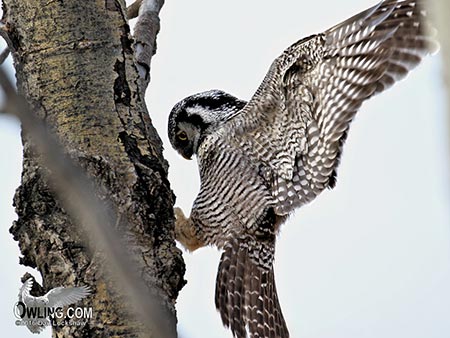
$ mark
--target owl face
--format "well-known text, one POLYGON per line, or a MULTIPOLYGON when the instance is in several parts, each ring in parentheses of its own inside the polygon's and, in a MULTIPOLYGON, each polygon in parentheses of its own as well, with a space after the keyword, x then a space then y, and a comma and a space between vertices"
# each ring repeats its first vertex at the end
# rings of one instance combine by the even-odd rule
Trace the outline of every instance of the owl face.
POLYGON ((197 154, 197 150, 204 138, 219 127, 232 116, 244 107, 246 103, 222 91, 216 90, 212 90, 190 96, 176 104, 170 113, 168 127, 168 133, 170 141, 174 149, 178 151, 184 158, 191 159, 193 155, 197 154))
POLYGON ((182 121, 177 124, 174 139, 171 139, 172 146, 186 159, 191 159, 194 154, 198 148, 202 132, 202 128, 201 124, 195 124, 186 121, 182 121))

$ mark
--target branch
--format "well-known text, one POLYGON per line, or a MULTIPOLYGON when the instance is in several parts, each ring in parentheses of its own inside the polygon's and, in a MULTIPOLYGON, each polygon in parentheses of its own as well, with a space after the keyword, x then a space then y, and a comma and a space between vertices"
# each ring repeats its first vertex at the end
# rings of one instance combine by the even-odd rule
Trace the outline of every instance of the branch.
POLYGON ((134 31, 135 47, 135 58, 140 77, 140 86, 139 86, 141 94, 144 94, 147 87, 150 81, 150 66, 152 57, 156 52, 156 38, 160 28, 160 24, 159 13, 164 3, 164 0, 138 0, 128 8, 128 13, 135 14, 137 6, 139 15, 134 31))
POLYGON ((134 3, 127 8, 127 14, 128 20, 130 20, 136 18, 139 14, 139 9, 141 5, 142 1, 143 0, 136 0, 134 3))
MULTIPOLYGON (((80 169, 65 155, 61 146, 51 137, 42 121, 35 116, 24 99, 17 94, 13 85, 0 67, 0 84, 5 94, 6 103, 1 112, 7 112, 16 116, 20 119, 24 131, 30 136, 41 155, 41 165, 49 169, 52 176, 48 179, 63 205, 70 215, 82 225, 89 238, 86 242, 90 247, 91 253, 99 250, 103 252, 113 279, 119 288, 129 299, 128 305, 131 313, 136 314, 147 329, 157 337, 172 337, 176 334, 170 331, 170 322, 173 320, 161 306, 162 302, 140 279, 137 266, 129 259, 129 255, 119 234, 115 227, 114 216, 116 212, 99 200, 96 195, 92 183, 80 169)), ((128 220, 121 220, 121 224, 127 228, 128 220)))
POLYGON ((6 60, 10 53, 10 51, 9 47, 7 47, 1 52, 0 57, 0 65, 4 63, 5 59, 6 60))

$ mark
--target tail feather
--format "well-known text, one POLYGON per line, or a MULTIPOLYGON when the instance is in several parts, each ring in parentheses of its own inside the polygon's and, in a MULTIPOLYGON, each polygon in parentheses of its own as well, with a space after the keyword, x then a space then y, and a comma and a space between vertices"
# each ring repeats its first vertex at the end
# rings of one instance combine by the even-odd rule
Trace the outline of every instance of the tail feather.
POLYGON ((239 338, 288 338, 289 334, 283 317, 277 295, 272 264, 268 267, 257 263, 249 254, 249 247, 237 239, 226 244, 222 256, 217 277, 215 301, 224 325, 230 328, 234 337, 239 338))
MULTIPOLYGON (((233 257, 222 255, 220 262, 219 267, 216 283, 215 302, 218 309, 226 307, 226 304, 228 304, 228 294, 227 289, 230 278, 230 267, 231 263, 230 259, 233 257)), ((220 311, 221 318, 224 325, 228 327, 229 325, 229 315, 228 311, 220 311)))
POLYGON ((238 253, 225 255, 225 252, 221 258, 216 283, 216 293, 215 297, 216 307, 219 309, 223 324, 227 327, 230 327, 235 337, 246 337, 245 323, 242 319, 244 316, 244 298, 240 296, 245 293, 244 287, 245 281, 244 282, 245 261, 240 261, 243 257, 239 257, 238 253))

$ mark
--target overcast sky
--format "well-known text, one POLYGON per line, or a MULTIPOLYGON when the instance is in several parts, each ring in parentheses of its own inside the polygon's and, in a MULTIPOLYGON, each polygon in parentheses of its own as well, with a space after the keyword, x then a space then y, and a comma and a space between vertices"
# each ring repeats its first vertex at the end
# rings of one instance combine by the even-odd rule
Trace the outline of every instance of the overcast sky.
MULTIPOLYGON (((405 80, 386 92, 364 104, 351 128, 339 171, 337 188, 324 193, 312 203, 302 208, 283 226, 277 245, 275 272, 280 301, 292 337, 323 338, 448 338, 450 334, 450 224, 449 164, 445 108, 439 55, 428 59, 405 80)), ((188 213, 199 188, 199 182, 196 161, 185 161, 173 151, 167 138, 167 117, 173 105, 182 98, 196 92, 214 88, 223 89, 243 99, 249 99, 260 83, 273 59, 292 43, 308 35, 322 31, 377 2, 368 0, 314 1, 293 1, 231 0, 227 1, 193 0, 189 1, 166 1, 161 14, 161 31, 158 37, 158 51, 152 62, 152 80, 146 97, 151 117, 164 142, 166 159, 170 162, 169 177, 179 205, 188 213)), ((15 188, 19 185, 21 158, 20 128, 15 120, 0 116, 0 211, 2 261, 0 322, 7 337, 31 337, 27 328, 15 326, 12 310, 25 268, 18 265, 19 251, 8 230, 16 216, 11 205, 15 188)), ((214 285, 220 254, 215 248, 204 248, 193 254, 184 254, 188 283, 181 292, 177 305, 180 334, 184 337, 232 337, 223 327, 214 306, 214 285)), ((31 271, 39 279, 39 273, 31 271)))

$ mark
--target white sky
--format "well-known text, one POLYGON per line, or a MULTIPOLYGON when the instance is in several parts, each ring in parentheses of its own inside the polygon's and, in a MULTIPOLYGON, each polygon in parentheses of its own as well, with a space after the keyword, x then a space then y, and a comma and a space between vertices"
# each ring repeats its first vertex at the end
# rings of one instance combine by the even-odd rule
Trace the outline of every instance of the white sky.
MULTIPOLYGON (((311 204, 302 208, 284 226, 278 241, 275 271, 281 305, 292 337, 325 338, 446 338, 450 336, 450 226, 449 161, 445 127, 447 122, 443 94, 439 55, 427 60, 404 81, 364 105, 352 126, 340 167, 337 189, 324 193, 311 204)), ((376 1, 287 1, 235 0, 223 1, 193 0, 189 1, 166 1, 161 14, 161 31, 158 37, 158 51, 152 62, 152 80, 148 92, 147 101, 152 119, 163 140, 170 165, 170 179, 179 205, 188 213, 199 186, 196 162, 183 160, 172 150, 166 134, 168 114, 175 103, 187 95, 212 88, 222 89, 248 100, 264 76, 272 60, 293 42, 308 35, 322 31, 372 5, 376 1)), ((0 302, 0 322, 8 337, 26 337, 31 335, 25 327, 15 327, 12 311, 24 269, 18 265, 18 248, 8 231, 15 216, 11 204, 14 189, 19 185, 21 150, 18 123, 0 116, 0 225, 0 242, 3 248, 0 302)), ((185 337, 232 337, 223 327, 214 306, 214 284, 220 254, 214 248, 205 248, 191 255, 185 253, 188 283, 181 292, 177 305, 180 336, 185 337)))

